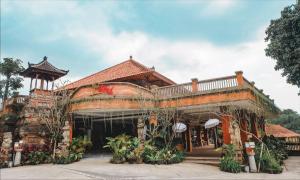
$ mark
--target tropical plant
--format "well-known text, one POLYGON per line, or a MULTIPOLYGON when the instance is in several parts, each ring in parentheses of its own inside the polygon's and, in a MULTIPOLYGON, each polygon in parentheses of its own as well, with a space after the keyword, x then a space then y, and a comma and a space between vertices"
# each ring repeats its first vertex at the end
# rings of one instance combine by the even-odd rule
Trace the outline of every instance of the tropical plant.
POLYGON ((177 151, 175 147, 171 148, 167 147, 160 149, 148 142, 149 143, 145 143, 145 145, 143 155, 142 154, 145 163, 154 164, 169 164, 182 162, 184 158, 184 153, 180 151, 177 151))
POLYGON ((116 138, 108 137, 106 138, 108 141, 104 148, 108 148, 112 150, 113 156, 111 160, 112 163, 123 163, 126 161, 126 157, 128 153, 129 149, 129 148, 131 145, 131 143, 130 136, 123 134, 120 135, 115 137, 116 138))
POLYGON ((220 168, 221 170, 226 172, 237 173, 241 172, 241 166, 238 162, 233 159, 229 157, 226 157, 226 156, 222 158, 220 162, 220 168))
POLYGON ((78 161, 83 158, 83 156, 87 149, 89 149, 92 145, 91 141, 89 141, 83 138, 73 138, 71 143, 69 147, 68 148, 69 151, 68 154, 64 155, 65 154, 57 154, 54 159, 54 163, 59 164, 67 164, 78 161))
POLYGON ((281 165, 283 164, 283 160, 287 159, 288 157, 287 146, 284 140, 279 140, 281 139, 276 138, 273 136, 264 136, 262 140, 265 144, 269 150, 273 155, 277 162, 281 165))
POLYGON ((142 154, 144 150, 144 148, 140 141, 137 137, 132 137, 134 138, 131 138, 130 142, 131 142, 129 146, 129 150, 126 156, 126 160, 131 163, 141 163, 143 162, 142 155, 142 154))
POLYGON ((234 145, 232 144, 228 144, 230 145, 224 145, 223 148, 224 155, 221 160, 220 163, 220 170, 227 172, 236 173, 242 172, 241 171, 242 169, 240 164, 239 162, 235 160, 236 150, 234 145))
POLYGON ((274 156, 274 152, 272 152, 271 148, 270 150, 266 148, 264 144, 262 145, 260 144, 255 147, 255 158, 257 165, 258 163, 259 169, 260 171, 268 173, 275 174, 281 173, 283 169, 280 165, 280 164, 276 159, 274 156))

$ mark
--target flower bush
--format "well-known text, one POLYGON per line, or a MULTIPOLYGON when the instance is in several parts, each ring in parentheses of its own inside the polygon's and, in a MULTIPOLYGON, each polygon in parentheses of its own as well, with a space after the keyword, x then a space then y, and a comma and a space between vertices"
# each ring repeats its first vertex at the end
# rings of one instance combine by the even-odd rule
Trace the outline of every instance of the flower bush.
POLYGON ((24 165, 34 165, 47 163, 51 163, 52 161, 50 148, 46 145, 37 145, 31 144, 29 145, 25 145, 23 148, 21 160, 21 163, 24 165))

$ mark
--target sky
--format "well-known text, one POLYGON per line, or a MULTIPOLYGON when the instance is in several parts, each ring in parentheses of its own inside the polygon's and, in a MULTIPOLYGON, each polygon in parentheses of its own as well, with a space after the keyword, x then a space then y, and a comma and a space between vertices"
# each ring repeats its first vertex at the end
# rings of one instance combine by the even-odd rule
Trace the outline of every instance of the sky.
MULTIPOLYGON (((281 76, 281 71, 274 71, 275 61, 265 55, 264 50, 267 44, 264 40, 265 30, 268 26, 271 19, 279 18, 281 10, 286 6, 293 4, 296 0, 196 0, 177 1, 165 0, 143 1, 127 0, 113 1, 105 0, 101 1, 91 0, 82 1, 68 0, 1 0, 1 59, 9 57, 22 59, 26 68, 28 62, 37 63, 41 61, 44 56, 48 57, 49 62, 59 68, 71 71, 63 79, 74 81, 93 73, 126 60, 132 55, 135 60, 149 67, 155 66, 156 70, 178 83, 190 82, 193 77, 200 80, 225 76, 234 75, 235 71, 242 70, 246 78, 251 81, 255 81, 257 87, 261 89, 273 99, 278 107, 282 109, 290 108, 300 112, 300 96, 297 95, 299 91, 297 87, 286 83, 286 78, 281 76)), ((30 80, 26 79, 21 94, 28 94, 30 80)))

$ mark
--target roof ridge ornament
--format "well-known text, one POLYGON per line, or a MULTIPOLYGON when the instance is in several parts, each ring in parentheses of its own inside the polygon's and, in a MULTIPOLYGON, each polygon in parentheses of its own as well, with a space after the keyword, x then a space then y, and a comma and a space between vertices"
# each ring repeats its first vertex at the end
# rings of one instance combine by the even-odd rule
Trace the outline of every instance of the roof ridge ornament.
POLYGON ((48 59, 47 58, 49 57, 45 56, 43 58, 44 61, 48 59))
POLYGON ((129 57, 130 60, 133 60, 133 58, 131 54, 129 57))

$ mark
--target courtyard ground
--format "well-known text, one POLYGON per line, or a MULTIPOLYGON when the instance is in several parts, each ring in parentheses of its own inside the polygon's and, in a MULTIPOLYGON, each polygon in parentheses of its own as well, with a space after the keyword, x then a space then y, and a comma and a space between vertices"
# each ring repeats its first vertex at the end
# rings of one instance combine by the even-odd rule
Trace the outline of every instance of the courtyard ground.
POLYGON ((99 156, 99 155, 83 159, 79 162, 67 165, 54 165, 50 164, 31 166, 25 166, 12 168, 0 169, 0 180, 10 180, 21 179, 36 180, 60 179, 58 180, 69 179, 114 179, 273 179, 300 179, 300 156, 290 157, 286 162, 286 167, 283 173, 275 175, 260 173, 244 173, 234 174, 222 172, 217 167, 205 165, 187 163, 183 163, 170 165, 159 165, 137 164, 109 164, 109 156, 99 156))

